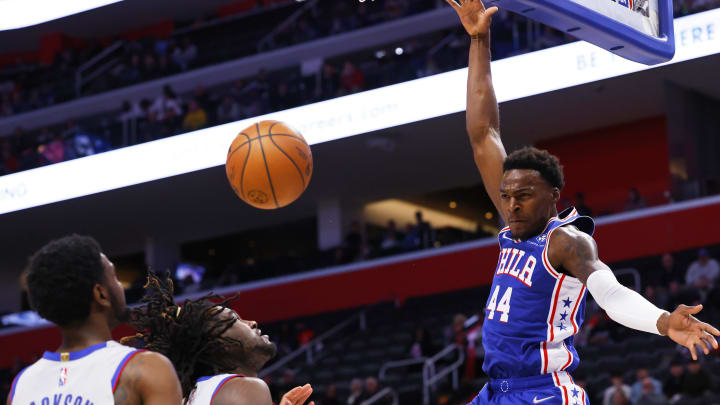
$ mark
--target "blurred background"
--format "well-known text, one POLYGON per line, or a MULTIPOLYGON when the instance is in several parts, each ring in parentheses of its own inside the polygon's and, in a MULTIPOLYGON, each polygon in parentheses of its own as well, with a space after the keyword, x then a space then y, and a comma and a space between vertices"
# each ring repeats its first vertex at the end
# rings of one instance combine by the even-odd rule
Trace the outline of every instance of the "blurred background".
MULTIPOLYGON (((365 92, 419 79, 427 80, 466 67, 469 40, 452 9, 439 0, 207 0, 127 0, 30 27, 0 31, 0 212, 0 346, 0 395, 7 394, 13 375, 59 343, 59 332, 30 313, 21 275, 28 256, 49 240, 73 232, 94 235, 114 263, 130 304, 140 300, 147 267, 171 272, 181 297, 198 297, 211 290, 224 294, 242 293, 232 306, 246 319, 256 319, 280 348, 278 358, 263 372, 277 400, 289 387, 311 381, 317 404, 466 404, 484 384, 480 325, 498 251, 495 236, 502 225, 480 181, 465 130, 464 110, 349 136, 338 129, 337 139, 312 145, 315 169, 309 188, 296 203, 276 211, 260 211, 241 202, 228 186, 222 165, 158 177, 151 181, 10 211, 2 207, 27 195, 23 180, 67 166, 66 161, 97 162, 125 147, 171 153, 176 135, 201 136, 219 125, 365 92)), ((673 0, 675 17, 686 22, 676 34, 678 52, 702 50, 701 54, 649 69, 606 75, 508 99, 500 105, 503 142, 509 151, 526 144, 547 149, 561 159, 567 179, 559 209, 570 206, 596 218, 600 254, 624 283, 670 311, 678 304, 704 303, 701 320, 720 323, 720 137, 720 0, 673 0)), ((667 338, 635 333, 612 322, 589 298, 585 324, 575 340, 582 362, 574 377, 596 404, 720 404, 720 357, 716 352, 696 362, 667 338)), ((521 76, 539 68, 519 58, 558 54, 573 37, 502 9, 492 21, 492 58, 521 76)), ((556 65, 585 74, 608 68, 608 54, 596 47, 597 52, 566 54, 556 65)), ((133 160, 115 160, 117 172, 133 172, 133 160)), ((343 115, 337 104, 322 104, 329 117, 343 115)), ((42 192, 62 194, 63 185, 42 192)), ((434 99, 439 109, 450 100, 434 99)), ((131 332, 119 327, 117 337, 131 332)))

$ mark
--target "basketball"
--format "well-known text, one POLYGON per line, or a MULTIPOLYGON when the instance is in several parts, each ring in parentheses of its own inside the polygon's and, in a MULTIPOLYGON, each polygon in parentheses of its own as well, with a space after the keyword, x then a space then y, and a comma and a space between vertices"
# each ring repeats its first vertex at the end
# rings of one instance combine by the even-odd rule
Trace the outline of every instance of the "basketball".
POLYGON ((233 190, 243 201, 257 208, 264 209, 274 209, 286 206, 298 199, 307 187, 312 175, 313 163, 310 147, 300 133, 283 122, 266 120, 256 123, 239 133, 229 148, 226 163, 226 175, 233 190))

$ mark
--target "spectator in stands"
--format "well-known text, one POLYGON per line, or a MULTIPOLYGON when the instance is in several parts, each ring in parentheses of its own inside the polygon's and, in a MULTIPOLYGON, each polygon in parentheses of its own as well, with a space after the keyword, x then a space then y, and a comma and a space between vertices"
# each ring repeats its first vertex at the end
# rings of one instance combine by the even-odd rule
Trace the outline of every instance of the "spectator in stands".
POLYGON ((580 192, 579 191, 576 195, 576 202, 575 207, 579 214, 580 215, 592 217, 593 213, 591 209, 586 205, 584 198, 584 193, 580 192))
POLYGON ((337 392, 335 384, 330 384, 327 388, 326 392, 323 398, 318 405, 341 405, 341 402, 337 396, 337 392))
POLYGON ((661 382, 654 378, 650 376, 649 369, 642 367, 637 369, 636 374, 637 381, 631 386, 631 394, 630 399, 633 404, 637 404, 641 397, 647 394, 645 384, 646 379, 652 384, 652 388, 651 392, 658 395, 662 395, 662 386, 661 382))
POLYGON ((416 230, 417 237, 419 238, 421 248, 427 248, 432 247, 433 240, 432 235, 432 229, 429 223, 423 220, 423 216, 421 211, 417 211, 415 214, 416 221, 417 221, 415 226, 416 230))
POLYGON ((340 85, 340 79, 336 68, 325 62, 322 67, 322 71, 320 85, 316 91, 316 98, 320 100, 329 99, 337 96, 340 85))
POLYGON ((683 380, 682 391, 683 397, 697 398, 703 396, 712 388, 711 381, 711 377, 708 371, 701 365, 699 361, 691 361, 687 366, 687 371, 683 380))
POLYGON ((350 384, 350 393, 346 402, 349 405, 358 405, 362 402, 361 397, 363 393, 362 381, 358 378, 354 378, 350 384))
POLYGON ((142 109, 140 107, 139 103, 132 103, 125 99, 122 104, 121 111, 120 115, 118 117, 118 121, 122 122, 129 121, 142 117, 143 113, 142 109))
POLYGON ((623 382, 622 373, 620 370, 613 370, 611 377, 611 381, 612 385, 605 390, 603 394, 603 405, 612 405, 625 404, 629 405, 629 399, 631 395, 631 388, 623 382))
POLYGON ((355 220, 350 224, 350 229, 344 240, 344 245, 346 253, 346 257, 353 261, 357 258, 361 251, 361 247, 363 240, 359 221, 355 220))
POLYGON ((130 56, 130 60, 128 64, 120 73, 118 77, 122 85, 130 85, 139 82, 141 79, 141 69, 140 54, 135 53, 130 56))
POLYGON ((205 86, 200 84, 195 87, 192 98, 198 103, 199 107, 206 111, 213 111, 216 107, 215 103, 216 103, 217 96, 210 94, 205 86))
POLYGON ((646 377, 641 380, 639 380, 636 384, 640 383, 641 387, 641 391, 637 400, 632 401, 633 405, 667 405, 667 400, 664 395, 660 392, 656 391, 656 385, 650 377, 646 377))
POLYGON ((216 118, 219 123, 223 123, 232 122, 238 120, 242 118, 242 114, 240 106, 230 95, 226 95, 223 99, 222 103, 218 107, 216 113, 216 118))
POLYGON ((207 114, 205 110, 199 106, 197 101, 193 99, 190 103, 188 108, 188 112, 184 118, 182 126, 185 131, 193 131, 202 128, 206 126, 208 121, 207 114))
POLYGON ((265 69, 260 69, 255 79, 252 81, 245 87, 244 92, 255 92, 255 96, 253 96, 253 99, 258 99, 265 107, 269 100, 269 95, 271 86, 267 78, 267 74, 265 69))
POLYGON ((350 94, 361 91, 365 88, 365 78, 364 73, 356 68, 351 62, 347 61, 344 65, 340 80, 340 87, 343 94, 350 94))
POLYGON ((400 244, 400 241, 402 238, 401 234, 397 231, 396 224, 394 220, 388 220, 388 226, 384 233, 383 238, 380 245, 380 248, 385 251, 390 251, 398 248, 400 244))
POLYGON ((705 249, 700 249, 698 252, 698 260, 692 262, 688 269, 686 276, 686 284, 702 290, 708 290, 715 282, 720 274, 720 266, 717 261, 709 256, 709 252, 705 249))
POLYGON ((629 211, 643 208, 647 207, 645 200, 641 197, 637 188, 634 187, 629 190, 628 196, 628 200, 625 205, 625 211, 629 211))
POLYGON ((315 332, 311 329, 307 327, 302 323, 297 323, 296 328, 297 334, 296 339, 299 346, 303 346, 309 344, 315 336, 315 332))
MULTIPOLYGON (((65 146, 61 136, 58 134, 49 134, 47 143, 45 145, 41 145, 41 149, 40 151, 46 161, 51 164, 58 163, 64 160, 65 146)), ((42 130, 47 132, 47 127, 42 130)))
POLYGON ((165 85, 163 88, 162 93, 154 102, 151 106, 149 111, 151 120, 163 122, 161 121, 171 120, 176 117, 179 117, 182 113, 178 97, 169 85, 165 85))
MULTIPOLYGON (((363 392, 360 398, 359 403, 361 403, 368 400, 377 394, 380 390, 377 379, 373 377, 367 377, 365 380, 365 387, 363 392)), ((389 398, 384 398, 374 402, 374 404, 383 405, 389 404, 389 398)))
POLYGON ((416 330, 415 338, 413 342, 412 342, 408 351, 410 357, 415 358, 431 357, 434 352, 434 348, 429 334, 425 328, 419 327, 416 330))
POLYGON ((421 242, 419 237, 417 228, 411 224, 407 224, 405 231, 405 237, 404 237, 401 245, 403 250, 414 250, 420 248, 421 242))
POLYGON ((181 47, 176 47, 173 52, 172 57, 173 61, 181 71, 187 70, 191 65, 193 61, 197 58, 198 50, 197 46, 193 43, 191 41, 189 37, 184 38, 184 39, 181 47))
POLYGON ((295 94, 289 93, 288 84, 284 82, 279 82, 271 96, 271 102, 273 111, 280 111, 294 107, 300 104, 300 100, 295 97, 295 94))
POLYGON ((13 150, 11 141, 5 138, 0 145, 0 162, 7 173, 11 173, 17 171, 19 167, 19 163, 16 156, 13 154, 13 150))
POLYGON ((160 73, 154 56, 152 53, 146 53, 143 58, 143 65, 141 71, 142 80, 149 80, 154 79, 160 77, 160 73))
POLYGON ((663 392, 670 401, 671 403, 675 403, 679 398, 682 391, 685 378, 685 359, 677 354, 671 361, 668 375, 663 382, 663 392))
POLYGON ((674 283, 677 284, 682 284, 685 279, 685 275, 681 267, 677 265, 673 256, 671 253, 665 253, 661 258, 661 272, 652 272, 659 275, 659 279, 654 280, 657 286, 669 286, 674 283))

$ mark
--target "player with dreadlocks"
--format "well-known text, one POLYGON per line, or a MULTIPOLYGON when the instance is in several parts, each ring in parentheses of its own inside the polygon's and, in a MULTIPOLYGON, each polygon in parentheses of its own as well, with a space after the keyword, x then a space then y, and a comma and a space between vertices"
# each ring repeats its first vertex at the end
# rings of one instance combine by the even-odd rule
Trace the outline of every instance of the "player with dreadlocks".
MULTIPOLYGON (((171 360, 179 377, 186 405, 272 405, 270 390, 266 383, 257 377, 259 371, 276 353, 276 346, 258 329, 255 321, 244 320, 226 305, 235 298, 224 299, 211 293, 197 300, 187 300, 181 307, 173 300, 173 284, 169 278, 162 280, 150 271, 143 301, 145 305, 134 310, 130 322, 140 333, 122 340, 126 343, 161 353, 171 360)), ((303 405, 312 392, 311 385, 294 388, 283 397, 279 405, 303 405)))

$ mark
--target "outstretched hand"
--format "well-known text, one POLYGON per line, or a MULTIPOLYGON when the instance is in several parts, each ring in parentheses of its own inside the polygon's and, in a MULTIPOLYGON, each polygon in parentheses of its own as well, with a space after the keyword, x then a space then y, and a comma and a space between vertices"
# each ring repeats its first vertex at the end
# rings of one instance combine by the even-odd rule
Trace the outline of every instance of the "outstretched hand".
POLYGON ((694 306, 679 305, 671 314, 662 316, 658 322, 660 332, 666 335, 674 341, 690 350, 693 360, 697 360, 697 351, 696 346, 702 350, 706 355, 712 350, 718 350, 718 344, 717 339, 713 336, 720 336, 720 331, 712 326, 697 319, 692 315, 700 312, 704 306, 700 305, 694 306))
MULTIPOLYGON (((279 405, 303 405, 308 398, 312 394, 313 390, 310 384, 305 384, 307 385, 295 387, 284 395, 281 400, 279 405)), ((307 405, 315 405, 314 401, 307 405)))
POLYGON ((486 9, 481 0, 457 0, 460 6, 453 0, 444 0, 452 6, 459 16, 462 24, 469 35, 485 35, 489 32, 491 21, 491 16, 499 10, 494 6, 486 9))

